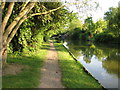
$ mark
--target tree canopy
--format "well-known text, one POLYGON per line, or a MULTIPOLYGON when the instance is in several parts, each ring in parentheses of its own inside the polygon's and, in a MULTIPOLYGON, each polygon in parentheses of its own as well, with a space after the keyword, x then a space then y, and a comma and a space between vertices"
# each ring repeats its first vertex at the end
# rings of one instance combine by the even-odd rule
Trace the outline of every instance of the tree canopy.
MULTIPOLYGON (((56 33, 60 33, 61 31, 68 21, 72 20, 72 19, 74 16, 71 12, 64 8, 62 7, 66 6, 60 2, 33 2, 37 0, 32 0, 32 2, 28 1, 29 2, 3 2, 1 3, 2 9, 2 21, 0 33, 2 37, 1 48, 2 48, 0 52, 1 53, 3 57, 2 59, 4 60, 6 59, 7 51, 7 46, 11 47, 13 50, 13 52, 19 50, 19 51, 23 51, 23 47, 24 48, 28 47, 31 51, 30 47, 34 47, 41 45, 39 44, 43 42, 43 40, 46 41, 48 37, 49 37, 56 33)), ((64 32, 63 30, 62 32, 64 32)))
POLYGON ((120 7, 117 7, 115 8, 112 7, 108 9, 110 10, 106 12, 105 15, 104 19, 108 22, 107 27, 109 32, 113 33, 114 35, 119 36, 120 28, 119 24, 120 26, 120 17, 119 19, 120 15, 120 7))

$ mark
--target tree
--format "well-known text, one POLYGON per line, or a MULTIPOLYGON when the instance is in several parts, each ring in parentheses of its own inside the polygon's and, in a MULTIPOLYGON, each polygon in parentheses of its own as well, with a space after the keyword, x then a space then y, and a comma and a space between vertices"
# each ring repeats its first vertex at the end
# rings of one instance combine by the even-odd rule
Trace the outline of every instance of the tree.
POLYGON ((120 17, 119 19, 120 15, 120 7, 117 7, 115 8, 112 7, 108 9, 110 10, 106 12, 105 15, 104 19, 109 23, 107 24, 108 32, 109 32, 113 34, 117 37, 119 36, 120 28, 119 24, 120 26, 120 17))
POLYGON ((107 22, 101 19, 95 23, 95 29, 94 33, 98 34, 104 31, 104 33, 107 27, 107 22))
POLYGON ((70 22, 69 27, 69 29, 74 30, 72 29, 78 28, 82 29, 82 23, 79 19, 75 18, 71 21, 73 22, 70 22))
MULTIPOLYGON (((87 32, 93 33, 95 29, 95 25, 92 19, 92 17, 89 17, 85 19, 85 24, 86 28, 85 29, 87 30, 87 32)), ((84 28, 83 28, 83 29, 84 29, 84 28)))
MULTIPOLYGON (((68 21, 69 23, 69 19, 72 15, 72 13, 67 10, 63 8, 62 8, 58 10, 53 13, 44 15, 36 16, 33 17, 28 19, 24 22, 23 23, 18 30, 16 34, 12 40, 10 44, 10 48, 9 51, 12 52, 16 53, 16 51, 22 52, 27 51, 25 52, 29 51, 27 50, 34 51, 40 47, 43 41, 47 41, 49 37, 50 37, 54 34, 58 34, 63 32, 66 30, 62 29, 65 25, 68 21), (61 24, 62 22, 62 26, 61 24)), ((38 2, 33 9, 32 8, 31 12, 35 12, 36 10, 38 12, 42 10, 42 11, 48 9, 46 10, 50 9, 53 9, 60 6, 61 3, 59 2, 45 2, 39 5, 38 2), (54 7, 53 5, 54 3, 54 7), (37 7, 39 8, 36 8, 37 7)))
MULTIPOLYGON (((35 6, 36 2, 30 2, 22 3, 22 6, 20 12, 18 14, 8 26, 7 24, 9 21, 11 14, 12 14, 15 3, 16 2, 10 2, 7 9, 6 15, 5 13, 3 20, 2 19, 2 23, 0 29, 0 33, 2 36, 2 47, 1 45, 2 49, 1 48, 0 52, 2 55, 2 59, 3 63, 6 63, 7 53, 7 46, 13 38, 20 26, 25 20, 31 17, 38 15, 43 15, 44 13, 44 15, 55 11, 59 9, 64 7, 66 5, 62 5, 54 9, 47 11, 35 13, 30 14, 31 9, 35 6)), ((9 3, 3 2, 2 5, 2 9, 3 11, 5 7, 6 6, 4 5, 9 3)), ((36 0, 31 0, 34 1, 36 0)))

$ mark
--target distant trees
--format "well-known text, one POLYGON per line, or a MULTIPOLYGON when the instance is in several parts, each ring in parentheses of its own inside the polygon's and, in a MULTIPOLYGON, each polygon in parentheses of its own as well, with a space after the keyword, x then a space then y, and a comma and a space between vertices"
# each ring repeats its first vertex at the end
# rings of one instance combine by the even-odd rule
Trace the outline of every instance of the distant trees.
POLYGON ((89 17, 85 19, 83 24, 82 22, 80 22, 77 18, 75 22, 71 22, 69 28, 70 29, 72 29, 70 34, 72 34, 69 36, 73 35, 77 37, 77 39, 87 40, 91 37, 94 37, 92 36, 103 32, 104 31, 105 31, 107 23, 106 25, 106 21, 105 21, 101 19, 95 23, 94 22, 92 19, 92 17, 89 17), (78 28, 80 29, 77 29, 78 28))
POLYGON ((119 43, 120 37, 120 25, 119 27, 120 21, 120 17, 119 19, 120 15, 120 7, 115 7, 117 8, 110 8, 109 11, 108 10, 105 14, 104 20, 102 19, 101 19, 96 22, 95 23, 92 19, 92 17, 87 17, 84 21, 84 23, 82 23, 78 22, 80 20, 76 20, 78 21, 73 23, 74 22, 71 22, 72 26, 71 24, 71 29, 74 29, 70 32, 72 32, 72 34, 70 33, 71 35, 69 36, 73 35, 76 40, 77 37, 77 41, 79 39, 85 40, 89 40, 90 35, 92 35, 92 40, 96 41, 97 42, 103 42, 105 43, 110 42, 115 43, 119 43), (75 28, 80 28, 78 29, 75 28), (76 31, 77 29, 77 33, 76 31))
MULTIPOLYGON (((119 12, 120 8, 120 7, 117 7, 115 8, 112 7, 108 9, 110 10, 105 13, 105 18, 104 16, 105 22, 103 27, 104 27, 103 33, 102 31, 100 34, 96 35, 95 39, 97 42, 101 42, 108 43, 106 42, 115 43, 119 43, 120 41, 120 25, 119 27, 120 21, 120 17, 119 19, 120 15, 120 10, 119 12)), ((102 26, 101 24, 100 26, 102 26)))
MULTIPOLYGON (((89 32, 93 33, 95 29, 95 25, 92 19, 92 17, 89 17, 84 20, 85 23, 84 24, 86 27, 87 32, 89 32)), ((84 29, 84 28, 83 27, 83 29, 84 29)))
POLYGON ((95 23, 95 29, 94 33, 97 34, 104 32, 105 32, 105 31, 107 27, 107 22, 104 20, 101 19, 95 23))
POLYGON ((107 26, 108 30, 107 28, 108 32, 109 32, 113 34, 117 37, 120 36, 120 7, 117 7, 115 8, 112 7, 108 9, 110 10, 106 12, 105 15, 104 19, 106 20, 108 24, 107 25, 107 26))

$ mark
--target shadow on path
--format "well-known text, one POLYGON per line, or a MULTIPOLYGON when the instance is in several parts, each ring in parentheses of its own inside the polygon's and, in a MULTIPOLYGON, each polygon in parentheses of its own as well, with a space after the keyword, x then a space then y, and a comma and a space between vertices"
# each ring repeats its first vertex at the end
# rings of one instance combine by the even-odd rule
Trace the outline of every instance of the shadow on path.
MULTIPOLYGON (((61 82, 61 73, 58 63, 58 59, 57 52, 52 41, 50 41, 50 48, 48 54, 46 58, 46 60, 42 69, 41 68, 42 77, 40 81, 40 85, 39 88, 64 88, 64 87, 61 82)), ((43 48, 46 49, 48 48, 43 48)), ((47 47, 49 47, 48 45, 47 47)))

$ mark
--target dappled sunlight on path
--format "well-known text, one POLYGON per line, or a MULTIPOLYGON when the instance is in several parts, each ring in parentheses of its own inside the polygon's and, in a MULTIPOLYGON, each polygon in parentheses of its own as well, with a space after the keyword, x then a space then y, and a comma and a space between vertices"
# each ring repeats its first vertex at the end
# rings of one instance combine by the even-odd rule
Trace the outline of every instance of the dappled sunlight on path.
POLYGON ((40 81, 40 85, 39 88, 64 88, 64 87, 61 82, 61 74, 60 69, 58 63, 58 59, 56 50, 54 46, 53 42, 50 41, 50 48, 48 54, 46 58, 47 58, 42 69, 41 70, 42 76, 40 77, 42 77, 40 81))

